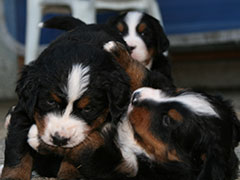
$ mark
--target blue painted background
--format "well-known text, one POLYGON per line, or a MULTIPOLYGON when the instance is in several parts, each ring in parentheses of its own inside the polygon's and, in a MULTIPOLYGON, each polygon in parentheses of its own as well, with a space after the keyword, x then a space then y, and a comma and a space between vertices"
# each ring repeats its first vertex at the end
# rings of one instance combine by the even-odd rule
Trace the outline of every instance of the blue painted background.
MULTIPOLYGON (((166 33, 169 34, 179 34, 195 32, 202 32, 240 28, 240 0, 158 0, 161 10, 165 27, 166 33)), ((9 32, 15 39, 23 44, 25 43, 26 5, 26 0, 4 0, 4 9, 7 26, 9 32)), ((41 37, 41 44, 45 44, 56 38, 62 31, 43 29, 41 37)), ((109 16, 113 14, 112 12, 107 12, 98 14, 97 19, 98 23, 103 23, 109 16)), ((44 20, 50 18, 54 14, 48 14, 44 16, 44 20)))

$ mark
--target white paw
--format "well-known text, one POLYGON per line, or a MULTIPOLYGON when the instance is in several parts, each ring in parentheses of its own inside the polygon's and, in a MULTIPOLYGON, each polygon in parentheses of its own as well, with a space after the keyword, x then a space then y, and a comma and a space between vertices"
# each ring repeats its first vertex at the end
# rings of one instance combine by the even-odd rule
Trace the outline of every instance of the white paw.
POLYGON ((3 165, 0 165, 0 178, 2 173, 3 167, 3 165))
POLYGON ((27 140, 29 145, 34 149, 37 150, 39 145, 40 145, 40 142, 38 136, 38 130, 36 125, 34 123, 30 129, 28 135, 28 140, 27 140))
POLYGON ((10 111, 9 109, 9 112, 7 116, 6 115, 5 120, 4 127, 7 129, 10 123, 11 117, 11 112, 13 112, 15 108, 15 106, 13 106, 12 106, 10 111))
POLYGON ((38 28, 43 28, 44 27, 44 23, 42 22, 41 21, 38 25, 38 28))
POLYGON ((115 49, 117 45, 114 41, 111 41, 107 42, 106 45, 105 43, 103 47, 105 48, 103 49, 109 52, 110 52, 114 49, 115 49))
POLYGON ((8 114, 5 119, 4 128, 7 129, 10 123, 11 115, 12 114, 8 114))

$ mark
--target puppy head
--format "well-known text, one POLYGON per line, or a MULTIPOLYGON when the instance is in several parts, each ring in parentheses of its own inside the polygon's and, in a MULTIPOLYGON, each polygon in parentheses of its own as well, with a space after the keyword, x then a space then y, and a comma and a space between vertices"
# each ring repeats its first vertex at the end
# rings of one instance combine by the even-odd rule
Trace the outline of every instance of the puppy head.
POLYGON ((102 50, 96 48, 83 45, 76 45, 69 51, 74 50, 66 55, 64 51, 58 50, 59 46, 54 50, 45 51, 38 61, 28 67, 24 72, 27 76, 22 77, 18 85, 18 94, 23 105, 30 118, 36 123, 40 140, 48 145, 66 148, 71 148, 83 142, 92 132, 100 129, 110 116, 114 120, 118 118, 125 105, 128 101, 128 94, 129 92, 127 80, 124 73, 118 70, 115 63, 107 53, 102 50), (53 59, 47 63, 41 63, 54 55, 60 59, 53 59), (34 84, 33 88, 30 83, 34 84), (29 92, 31 89, 31 95, 29 92))
POLYGON ((220 112, 230 112, 227 107, 223 108, 224 103, 204 94, 189 91, 185 91, 170 93, 155 89, 147 88, 140 88, 133 93, 131 103, 129 106, 128 115, 128 119, 132 126, 135 134, 136 140, 141 147, 151 156, 159 162, 162 162, 170 160, 184 161, 193 163, 197 162, 202 164, 207 155, 211 145, 215 145, 223 142, 229 145, 228 148, 232 148, 232 134, 228 132, 232 130, 232 126, 233 122, 229 118, 233 119, 230 114, 228 119, 223 118, 220 112), (219 104, 219 103, 221 103, 221 110, 219 104), (224 137, 220 134, 225 134, 224 137))
POLYGON ((115 26, 116 30, 122 35, 124 39, 127 43, 131 50, 131 55, 133 59, 137 60, 149 68, 151 67, 151 59, 158 53, 162 54, 169 46, 169 42, 158 20, 147 14, 141 12, 133 11, 128 12, 116 17, 112 18, 108 21, 108 24, 115 26))

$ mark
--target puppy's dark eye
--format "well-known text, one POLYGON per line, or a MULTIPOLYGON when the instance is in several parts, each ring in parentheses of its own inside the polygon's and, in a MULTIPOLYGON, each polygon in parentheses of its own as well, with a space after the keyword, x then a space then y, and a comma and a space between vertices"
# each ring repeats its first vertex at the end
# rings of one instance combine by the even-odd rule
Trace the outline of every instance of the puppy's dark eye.
POLYGON ((81 112, 88 113, 92 111, 92 108, 89 106, 87 106, 81 110, 83 111, 81 112))
POLYGON ((57 107, 58 109, 59 106, 56 101, 50 99, 46 101, 47 106, 53 108, 57 107))
POLYGON ((141 36, 145 36, 145 32, 141 32, 140 34, 141 36))
POLYGON ((53 106, 57 103, 55 101, 50 99, 49 101, 48 99, 46 103, 48 104, 46 105, 53 106))
POLYGON ((162 118, 162 124, 167 127, 169 126, 171 122, 171 118, 167 115, 164 115, 162 118))

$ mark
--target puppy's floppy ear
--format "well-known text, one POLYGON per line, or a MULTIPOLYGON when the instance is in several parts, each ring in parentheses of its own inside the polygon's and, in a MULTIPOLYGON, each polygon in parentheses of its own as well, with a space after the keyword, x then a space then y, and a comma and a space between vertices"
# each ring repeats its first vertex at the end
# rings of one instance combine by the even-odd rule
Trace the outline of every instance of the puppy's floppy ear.
POLYGON ((159 21, 153 17, 149 15, 145 14, 151 22, 154 32, 155 37, 157 41, 157 50, 159 54, 160 52, 160 54, 166 51, 169 47, 169 41, 159 21))
POLYGON ((107 20, 106 24, 111 25, 109 26, 113 26, 117 24, 120 20, 121 19, 125 16, 127 12, 125 12, 121 13, 121 14, 116 16, 112 16, 107 20))
POLYGON ((35 71, 31 69, 30 71, 29 66, 25 66, 23 70, 20 78, 17 83, 16 92, 18 96, 19 100, 19 102, 26 112, 30 119, 32 119, 33 118, 34 110, 35 105, 37 101, 38 89, 39 84, 37 78, 34 77, 37 77, 33 75, 33 71, 35 71))
POLYGON ((110 112, 112 119, 112 120, 115 124, 121 118, 122 114, 126 111, 128 103, 129 103, 130 95, 130 90, 129 81, 127 77, 121 78, 121 74, 117 73, 113 73, 110 78, 112 79, 110 85, 109 87, 108 85, 107 93, 109 105, 110 112))

